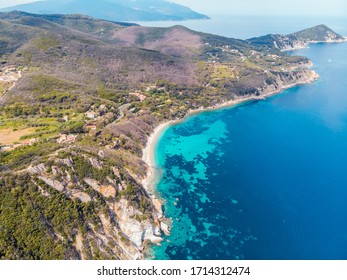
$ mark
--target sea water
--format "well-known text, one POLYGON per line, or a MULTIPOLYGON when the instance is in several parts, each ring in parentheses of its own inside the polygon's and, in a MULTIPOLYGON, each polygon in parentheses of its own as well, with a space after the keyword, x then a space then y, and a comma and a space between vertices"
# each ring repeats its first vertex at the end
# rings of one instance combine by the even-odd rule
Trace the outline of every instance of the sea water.
POLYGON ((313 16, 262 16, 218 15, 209 15, 211 19, 207 20, 166 21, 142 22, 136 22, 139 24, 144 26, 161 27, 168 27, 176 25, 182 25, 193 30, 203 32, 240 39, 247 39, 260 36, 267 34, 288 34, 321 24, 326 24, 336 32, 347 35, 347 18, 338 17, 320 16, 321 17, 313 16))
POLYGON ((232 108, 203 113, 189 117, 179 124, 169 127, 158 142, 155 156, 157 164, 162 170, 162 177, 156 188, 160 196, 165 200, 165 215, 173 219, 171 235, 165 238, 161 246, 153 246, 155 259, 347 259, 347 51, 347 43, 335 44, 312 44, 309 48, 291 53, 309 57, 315 64, 314 68, 321 78, 314 83, 295 87, 265 100, 248 102, 232 108))

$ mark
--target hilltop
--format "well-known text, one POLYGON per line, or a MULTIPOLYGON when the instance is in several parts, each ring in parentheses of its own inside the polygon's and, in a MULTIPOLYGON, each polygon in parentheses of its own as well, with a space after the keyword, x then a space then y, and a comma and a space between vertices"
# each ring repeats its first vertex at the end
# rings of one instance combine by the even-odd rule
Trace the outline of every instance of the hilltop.
POLYGON ((226 102, 235 102, 241 99, 260 98, 297 84, 311 82, 318 77, 310 68, 311 62, 305 57, 291 56, 261 44, 197 32, 181 26, 166 28, 151 28, 95 19, 81 15, 38 15, 20 12, 0 13, 0 69, 0 225, 0 259, 144 259, 147 244, 161 242, 161 234, 169 234, 170 219, 166 218, 160 203, 142 184, 149 168, 142 158, 149 136, 160 123, 183 118, 192 110, 218 106, 226 102))
POLYGON ((286 35, 273 35, 271 34, 256 38, 249 39, 248 41, 254 44, 265 46, 271 48, 275 48, 282 51, 290 50, 307 47, 308 44, 321 42, 325 43, 330 42, 342 42, 346 40, 346 38, 339 34, 338 34, 325 25, 322 24, 297 32, 286 35))
POLYGON ((187 7, 163 0, 137 0, 133 1, 121 0, 100 0, 96 1, 92 0, 49 0, 45 1, 39 1, 27 4, 18 5, 1 9, 0 10, 6 12, 15 10, 33 13, 44 14, 85 14, 97 18, 115 21, 145 21, 168 20, 208 19, 208 17, 194 11, 187 7))

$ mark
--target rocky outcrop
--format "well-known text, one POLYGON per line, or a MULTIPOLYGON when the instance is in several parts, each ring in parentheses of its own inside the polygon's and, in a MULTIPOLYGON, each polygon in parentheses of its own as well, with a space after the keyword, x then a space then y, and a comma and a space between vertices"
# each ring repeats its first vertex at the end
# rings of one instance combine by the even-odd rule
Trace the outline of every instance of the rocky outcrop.
POLYGON ((31 166, 27 168, 28 173, 33 174, 40 174, 44 172, 46 172, 46 168, 44 164, 42 163, 40 164, 35 166, 31 166))
POLYGON ((140 217, 144 214, 140 212, 132 206, 130 205, 128 201, 124 199, 121 199, 115 204, 114 211, 116 213, 119 224, 122 231, 137 248, 142 251, 143 249, 143 242, 147 240, 153 243, 158 243, 162 241, 160 228, 159 225, 159 221, 151 222, 146 219, 142 221, 140 217))
POLYGON ((167 223, 161 222, 160 225, 160 227, 162 231, 166 236, 170 235, 170 230, 169 225, 165 224, 167 223))
POLYGON ((107 198, 110 197, 115 197, 116 195, 116 190, 114 186, 110 185, 100 185, 99 182, 93 179, 89 178, 85 178, 84 181, 87 184, 95 190, 100 193, 105 197, 107 198))
POLYGON ((273 43, 275 48, 280 50, 283 51, 288 51, 298 49, 306 48, 308 43, 306 41, 298 40, 296 36, 290 35, 285 36, 283 35, 276 35, 275 34, 273 43))
POLYGON ((48 185, 60 192, 63 192, 65 189, 65 187, 60 181, 54 180, 50 178, 43 176, 38 176, 38 178, 45 182, 48 185))
POLYGON ((89 162, 91 163, 93 167, 98 169, 102 169, 102 167, 103 167, 101 163, 98 159, 94 158, 88 158, 89 162))
POLYGON ((81 202, 86 203, 91 201, 91 197, 87 194, 83 192, 76 192, 71 194, 73 195, 72 196, 75 198, 79 199, 81 202))

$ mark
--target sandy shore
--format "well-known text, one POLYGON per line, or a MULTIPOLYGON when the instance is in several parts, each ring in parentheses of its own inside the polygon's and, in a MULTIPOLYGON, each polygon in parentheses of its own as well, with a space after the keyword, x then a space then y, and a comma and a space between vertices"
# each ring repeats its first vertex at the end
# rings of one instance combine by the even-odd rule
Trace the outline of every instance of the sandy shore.
POLYGON ((155 148, 158 141, 163 132, 171 125, 176 122, 174 121, 168 121, 157 126, 149 137, 147 141, 147 144, 143 151, 143 155, 142 159, 146 164, 148 167, 147 177, 142 181, 142 184, 148 193, 152 193, 153 192, 153 188, 154 182, 157 176, 157 167, 156 165, 154 155, 155 157, 155 148))
POLYGON ((189 111, 187 115, 183 119, 175 120, 171 120, 161 124, 156 127, 153 132, 149 137, 146 146, 143 151, 143 155, 142 159, 148 167, 147 176, 142 182, 142 184, 145 189, 151 196, 153 202, 157 209, 157 210, 161 209, 161 203, 159 199, 155 196, 155 191, 154 187, 158 180, 159 171, 156 165, 155 160, 155 151, 156 145, 160 137, 169 126, 179 123, 183 121, 190 116, 196 114, 207 111, 211 111, 218 110, 224 108, 229 108, 249 101, 256 100, 262 100, 267 98, 273 95, 280 93, 289 88, 304 84, 308 84, 313 82, 319 78, 319 75, 314 72, 314 73, 311 77, 306 80, 285 86, 282 86, 280 89, 274 90, 260 96, 249 96, 228 101, 221 103, 221 104, 205 108, 201 108, 189 111))

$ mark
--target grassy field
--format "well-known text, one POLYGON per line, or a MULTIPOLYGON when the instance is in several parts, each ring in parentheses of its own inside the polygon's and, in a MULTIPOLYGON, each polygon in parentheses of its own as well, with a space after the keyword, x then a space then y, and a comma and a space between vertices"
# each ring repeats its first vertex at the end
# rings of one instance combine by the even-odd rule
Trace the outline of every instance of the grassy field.
POLYGON ((214 68, 214 72, 212 76, 212 78, 219 79, 232 79, 236 78, 235 71, 231 70, 228 66, 220 65, 219 65, 214 68))

